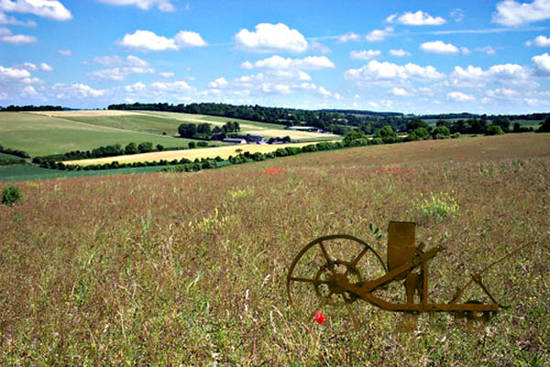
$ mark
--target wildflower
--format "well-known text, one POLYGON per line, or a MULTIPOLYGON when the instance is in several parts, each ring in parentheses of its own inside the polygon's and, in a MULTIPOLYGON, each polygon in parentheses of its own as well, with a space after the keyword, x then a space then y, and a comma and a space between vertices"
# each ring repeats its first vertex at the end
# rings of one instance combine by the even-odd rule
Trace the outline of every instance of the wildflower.
POLYGON ((133 198, 132 196, 130 199, 131 202, 134 202, 135 200, 134 196, 133 198))
POLYGON ((458 154, 454 157, 458 158, 462 158, 464 156, 462 154, 458 154))
POLYGON ((320 324, 324 324, 324 321, 328 318, 321 313, 322 312, 317 312, 315 315, 315 321, 320 324))
POLYGON ((287 171, 285 170, 287 169, 280 167, 273 167, 275 168, 270 168, 264 169, 260 172, 270 174, 272 175, 275 175, 279 173, 287 171))
POLYGON ((111 199, 109 199, 109 203, 113 203, 113 200, 111 199))

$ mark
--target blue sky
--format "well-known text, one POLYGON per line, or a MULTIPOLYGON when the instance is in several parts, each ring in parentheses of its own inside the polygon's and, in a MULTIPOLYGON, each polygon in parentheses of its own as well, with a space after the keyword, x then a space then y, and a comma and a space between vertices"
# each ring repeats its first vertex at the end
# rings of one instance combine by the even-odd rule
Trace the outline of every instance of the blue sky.
POLYGON ((204 101, 304 108, 337 108, 414 113, 468 112, 500 114, 550 111, 550 0, 463 1, 459 2, 425 1, 290 1, 99 0, 74 1, 36 0, 0 0, 0 105, 19 104, 51 104, 77 108, 103 108, 112 103, 151 102, 187 103, 204 101))

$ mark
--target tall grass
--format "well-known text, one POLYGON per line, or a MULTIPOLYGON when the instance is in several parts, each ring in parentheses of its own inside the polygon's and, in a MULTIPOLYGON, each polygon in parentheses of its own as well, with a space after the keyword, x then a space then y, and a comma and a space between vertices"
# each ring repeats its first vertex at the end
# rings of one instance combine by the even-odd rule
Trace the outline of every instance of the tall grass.
MULTIPOLYGON (((172 173, 34 181, 21 185, 25 200, 17 206, 0 208, 0 365, 251 365, 544 366, 550 364, 549 225, 548 219, 550 146, 547 134, 466 139, 462 141, 431 141, 318 153, 195 173, 172 173), (328 318, 324 326, 304 317, 288 304, 285 283, 288 266, 301 247, 318 236, 344 232, 366 240, 385 258, 385 236, 378 241, 368 224, 380 227, 384 236, 389 220, 414 220, 416 209, 411 199, 437 192, 452 192, 459 211, 438 221, 427 221, 417 228, 417 239, 430 247, 441 244, 447 249, 430 263, 432 286, 429 299, 439 302, 449 301, 457 286, 464 284, 472 273, 525 242, 533 245, 489 271, 482 280, 497 298, 513 306, 495 317, 480 333, 469 334, 449 314, 421 315, 415 333, 395 332, 401 316, 369 307, 365 302, 353 303, 361 326, 355 331, 346 320, 339 321, 331 308, 321 310, 328 318)), ((465 298, 479 299, 481 293, 473 288, 465 298)))

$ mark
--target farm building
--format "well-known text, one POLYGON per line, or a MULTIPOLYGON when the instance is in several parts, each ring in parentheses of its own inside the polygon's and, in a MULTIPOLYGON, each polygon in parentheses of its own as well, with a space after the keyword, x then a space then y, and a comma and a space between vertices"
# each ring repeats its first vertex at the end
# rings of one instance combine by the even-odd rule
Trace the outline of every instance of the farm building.
POLYGON ((239 144, 247 144, 247 140, 243 138, 225 138, 224 137, 223 142, 239 144))

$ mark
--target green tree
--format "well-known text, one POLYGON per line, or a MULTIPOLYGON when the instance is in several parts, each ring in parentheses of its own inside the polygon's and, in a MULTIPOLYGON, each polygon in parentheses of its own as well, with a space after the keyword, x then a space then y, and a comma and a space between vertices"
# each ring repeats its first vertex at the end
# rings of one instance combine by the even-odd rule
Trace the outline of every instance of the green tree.
POLYGON ((504 134, 504 133, 500 126, 494 125, 492 125, 488 127, 487 127, 485 135, 500 135, 504 134))
POLYGON ((550 132, 550 116, 548 117, 547 117, 545 121, 541 122, 537 131, 538 132, 550 132))
POLYGON ((131 142, 126 146, 124 150, 125 154, 134 154, 138 153, 138 151, 137 147, 135 143, 131 142))
POLYGON ((409 132, 414 130, 418 128, 425 128, 427 131, 430 128, 428 124, 422 120, 417 118, 416 118, 414 119, 413 119, 407 123, 407 131, 409 132))
POLYGON ((150 142, 144 142, 138 145, 138 150, 140 153, 144 153, 151 152, 153 149, 153 144, 150 142))
POLYGON ((378 130, 377 131, 375 135, 376 138, 381 138, 382 140, 385 144, 389 143, 393 143, 397 141, 398 140, 398 136, 397 134, 390 125, 384 125, 383 127, 378 130))
POLYGON ((450 129, 445 126, 437 126, 432 132, 432 134, 433 138, 438 139, 444 139, 449 137, 450 135, 450 129))
POLYGON ((197 126, 194 124, 181 124, 178 128, 178 132, 181 137, 186 138, 192 138, 197 132, 197 126))

